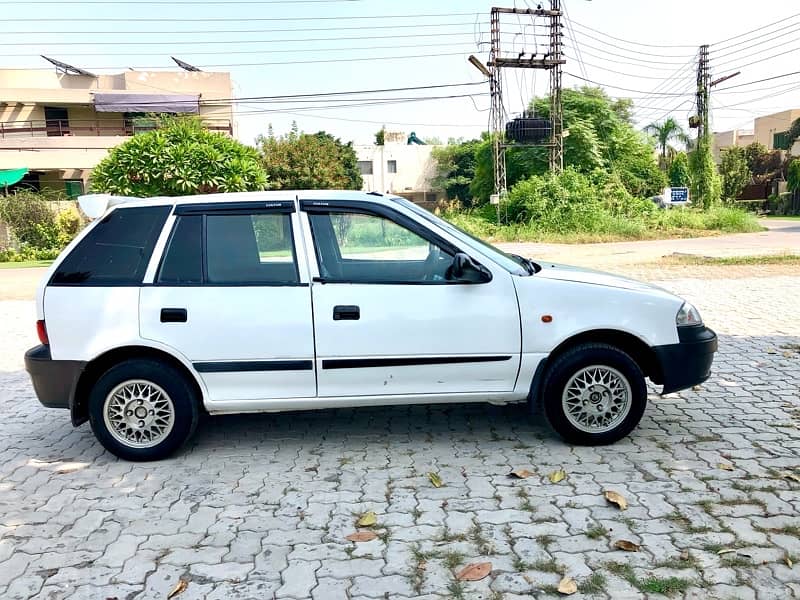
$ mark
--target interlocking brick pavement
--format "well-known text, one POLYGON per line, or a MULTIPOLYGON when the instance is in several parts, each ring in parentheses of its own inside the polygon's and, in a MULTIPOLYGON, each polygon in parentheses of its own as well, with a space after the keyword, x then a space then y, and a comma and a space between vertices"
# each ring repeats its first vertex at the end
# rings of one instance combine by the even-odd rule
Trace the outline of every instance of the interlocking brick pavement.
POLYGON ((66 412, 40 407, 20 363, 23 351, 34 343, 32 302, 0 302, 0 599, 163 599, 181 578, 189 584, 179 599, 272 599, 464 598, 489 600, 558 597, 555 588, 563 573, 576 579, 581 591, 572 598, 658 598, 661 591, 689 598, 800 598, 800 484, 785 477, 786 472, 800 473, 800 276, 749 277, 745 273, 735 278, 671 279, 660 284, 693 301, 722 338, 713 377, 700 388, 661 398, 653 394, 641 426, 628 438, 608 448, 567 447, 542 424, 526 418, 524 407, 469 405, 383 408, 207 418, 188 447, 170 460, 145 464, 123 463, 101 449, 86 425, 73 430, 66 412), (377 513, 376 540, 355 544, 344 540, 365 510, 377 513), (466 563, 491 561, 494 571, 482 582, 458 583, 453 574, 466 563), (603 499, 604 490, 622 493, 630 506, 623 512, 603 499), (625 553, 612 547, 621 538, 642 545, 638 553, 625 553), (537 473, 525 480, 509 479, 506 474, 517 466, 537 473), (546 474, 563 467, 566 480, 552 485, 546 474), (437 472, 446 485, 436 489, 426 473, 437 472))

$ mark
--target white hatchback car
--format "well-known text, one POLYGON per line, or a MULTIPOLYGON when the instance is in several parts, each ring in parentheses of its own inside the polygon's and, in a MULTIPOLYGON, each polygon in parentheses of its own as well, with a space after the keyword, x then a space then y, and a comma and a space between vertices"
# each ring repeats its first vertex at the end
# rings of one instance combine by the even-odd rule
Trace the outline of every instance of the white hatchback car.
POLYGON ((269 192, 147 199, 100 197, 102 214, 71 243, 49 269, 37 292, 38 333, 42 344, 27 352, 25 364, 42 405, 70 409, 74 426, 89 420, 96 437, 111 452, 128 460, 159 460, 179 448, 191 435, 202 411, 214 414, 447 402, 528 403, 533 410, 541 406, 550 424, 568 443, 609 444, 628 434, 638 424, 647 404, 646 377, 670 393, 706 380, 718 340, 691 305, 659 288, 603 273, 533 261, 502 252, 402 198, 358 191, 269 192))

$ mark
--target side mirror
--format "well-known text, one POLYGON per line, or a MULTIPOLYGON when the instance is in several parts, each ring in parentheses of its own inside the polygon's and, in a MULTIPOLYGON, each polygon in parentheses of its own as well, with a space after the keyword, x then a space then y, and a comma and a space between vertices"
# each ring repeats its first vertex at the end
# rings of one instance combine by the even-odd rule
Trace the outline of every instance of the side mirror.
POLYGON ((491 272, 482 265, 474 261, 471 257, 464 253, 460 252, 455 254, 451 265, 446 272, 446 279, 452 281, 457 281, 469 283, 485 283, 491 281, 492 277, 491 272))

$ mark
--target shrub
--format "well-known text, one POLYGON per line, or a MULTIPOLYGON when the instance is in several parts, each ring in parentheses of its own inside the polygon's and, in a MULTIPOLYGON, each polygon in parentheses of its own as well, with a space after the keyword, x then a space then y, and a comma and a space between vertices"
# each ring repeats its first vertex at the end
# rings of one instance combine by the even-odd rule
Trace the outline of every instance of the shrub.
POLYGON ((33 192, 33 191, 22 190, 0 199, 0 216, 7 224, 18 241, 23 245, 27 244, 34 248, 52 248, 59 246, 59 228, 56 218, 56 214, 51 205, 51 201, 64 198, 58 194, 33 192))

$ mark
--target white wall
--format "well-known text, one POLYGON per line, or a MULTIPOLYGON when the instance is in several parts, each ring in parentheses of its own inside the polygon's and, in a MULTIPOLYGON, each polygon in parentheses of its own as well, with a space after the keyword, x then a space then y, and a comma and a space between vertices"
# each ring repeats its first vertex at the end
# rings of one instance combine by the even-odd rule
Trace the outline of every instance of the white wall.
POLYGON ((373 165, 373 175, 362 175, 364 183, 363 187, 364 191, 376 191, 384 193, 406 194, 437 191, 431 183, 436 173, 436 164, 431 155, 433 150, 437 146, 425 145, 411 145, 390 143, 382 146, 369 145, 355 147, 357 155, 359 161, 370 161, 373 165), (388 161, 396 161, 397 173, 389 173, 388 168, 388 161))

